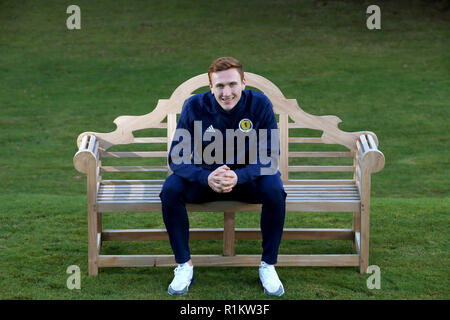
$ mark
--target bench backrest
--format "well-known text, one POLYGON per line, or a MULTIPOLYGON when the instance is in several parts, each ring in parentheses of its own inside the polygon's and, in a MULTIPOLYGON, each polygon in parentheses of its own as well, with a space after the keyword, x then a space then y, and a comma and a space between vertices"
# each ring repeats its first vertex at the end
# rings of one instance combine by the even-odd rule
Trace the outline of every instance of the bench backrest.
MULTIPOLYGON (((378 144, 376 135, 371 132, 345 132, 339 129, 338 125, 341 121, 337 116, 317 116, 306 113, 299 106, 295 99, 286 99, 278 87, 264 77, 245 71, 246 85, 262 91, 271 101, 277 118, 280 138, 280 153, 279 169, 285 182, 289 179, 289 172, 355 172, 355 152, 357 148, 356 142, 361 135, 366 134, 371 136, 374 143, 378 144), (296 165, 312 158, 351 158, 350 163, 346 165, 296 165), (313 151, 298 151, 297 144, 314 144, 339 145, 344 147, 337 151, 319 151, 313 147, 313 151), (306 131, 306 136, 298 136, 300 130, 300 134, 306 131), (320 135, 310 135, 317 130, 320 135)), ((167 158, 172 138, 176 128, 177 118, 185 101, 197 90, 209 86, 208 74, 204 73, 188 80, 181 84, 173 93, 169 99, 160 99, 155 109, 146 115, 138 116, 120 116, 113 121, 118 126, 115 131, 108 133, 85 132, 78 137, 78 146, 85 135, 94 134, 99 142, 99 150, 101 158, 167 158), (153 151, 123 152, 107 151, 113 146, 138 143, 164 144, 166 150, 153 151), (152 128, 167 130, 167 134, 156 137, 136 137, 134 133, 138 131, 152 128)), ((143 166, 102 166, 101 172, 143 171, 159 171, 170 172, 169 166, 165 165, 143 166)))

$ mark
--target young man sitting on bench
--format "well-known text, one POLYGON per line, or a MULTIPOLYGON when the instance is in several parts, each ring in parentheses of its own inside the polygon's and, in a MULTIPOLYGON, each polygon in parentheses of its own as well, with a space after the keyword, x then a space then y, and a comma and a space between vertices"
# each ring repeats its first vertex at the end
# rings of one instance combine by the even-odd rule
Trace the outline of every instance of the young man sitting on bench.
POLYGON ((232 200, 262 204, 260 225, 262 236, 262 253, 259 277, 266 294, 280 296, 284 294, 284 288, 273 266, 277 263, 278 251, 283 231, 286 203, 286 195, 277 166, 279 154, 279 142, 276 119, 270 101, 263 93, 245 89, 244 73, 240 62, 233 57, 223 57, 215 60, 208 69, 210 91, 197 94, 188 99, 183 107, 169 153, 169 164, 173 174, 166 179, 160 194, 163 218, 178 267, 174 271, 175 276, 168 289, 169 294, 186 294, 194 278, 189 246, 189 222, 185 204, 232 200))

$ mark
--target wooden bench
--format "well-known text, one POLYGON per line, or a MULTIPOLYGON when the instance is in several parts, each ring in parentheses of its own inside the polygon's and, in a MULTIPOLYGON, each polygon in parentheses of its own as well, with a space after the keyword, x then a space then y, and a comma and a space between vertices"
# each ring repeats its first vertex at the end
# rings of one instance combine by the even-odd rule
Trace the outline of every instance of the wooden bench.
MULTIPOLYGON (((378 141, 373 132, 344 132, 338 128, 339 118, 335 116, 315 116, 302 111, 295 99, 287 99, 273 83, 261 76, 246 72, 247 87, 253 87, 265 93, 271 101, 278 121, 281 154, 279 161, 279 167, 287 195, 286 212, 353 212, 353 227, 346 229, 299 229, 285 228, 282 240, 353 240, 354 254, 313 254, 309 255, 279 254, 277 266, 360 266, 360 273, 366 273, 369 261, 369 223, 371 174, 384 168, 384 155, 377 149, 378 141), (310 160, 315 163, 320 159, 329 161, 334 158, 347 158, 348 165, 298 165, 310 160), (289 151, 290 147, 305 150, 306 146, 331 148, 337 146, 344 150, 332 151, 289 151), (335 173, 350 175, 345 178, 330 179, 335 173), (305 179, 315 173, 320 174, 321 178, 305 179), (319 132, 318 136, 311 136, 310 132, 319 132), (304 175, 295 180, 292 175, 304 175), (307 136, 298 136, 299 131, 307 136)), ((171 172, 167 165, 168 151, 184 101, 197 90, 209 85, 207 73, 188 79, 175 90, 169 99, 161 99, 153 111, 143 116, 122 116, 115 119, 117 130, 107 133, 85 132, 79 135, 77 142, 79 149, 74 158, 74 165, 77 170, 87 175, 88 227, 88 253, 89 275, 97 275, 99 267, 156 266, 175 266, 174 255, 103 255, 101 251, 103 241, 140 241, 169 240, 165 229, 104 230, 102 226, 102 212, 162 212, 159 195, 164 179, 144 180, 104 180, 101 175, 106 172, 171 172), (107 158, 149 158, 153 157, 166 158, 163 166, 103 166, 101 161, 107 158), (115 152, 107 150, 114 146, 140 144, 163 144, 165 150, 157 151, 115 152), (151 127, 168 134, 158 137, 135 137, 135 132, 150 132, 151 127)), ((223 255, 192 255, 192 261, 197 266, 257 266, 260 262, 260 255, 234 255, 235 240, 250 239, 262 239, 259 228, 235 228, 235 212, 260 212, 262 205, 231 201, 187 204, 187 210, 193 212, 224 212, 224 227, 216 229, 190 229, 190 240, 223 240, 223 255)))

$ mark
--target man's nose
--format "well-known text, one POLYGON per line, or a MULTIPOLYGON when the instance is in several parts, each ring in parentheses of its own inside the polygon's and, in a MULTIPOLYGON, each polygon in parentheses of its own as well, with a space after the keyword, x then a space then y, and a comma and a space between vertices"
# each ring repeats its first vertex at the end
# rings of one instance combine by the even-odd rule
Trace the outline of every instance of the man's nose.
POLYGON ((226 96, 232 95, 231 94, 231 88, 229 86, 225 86, 223 91, 223 95, 226 96))

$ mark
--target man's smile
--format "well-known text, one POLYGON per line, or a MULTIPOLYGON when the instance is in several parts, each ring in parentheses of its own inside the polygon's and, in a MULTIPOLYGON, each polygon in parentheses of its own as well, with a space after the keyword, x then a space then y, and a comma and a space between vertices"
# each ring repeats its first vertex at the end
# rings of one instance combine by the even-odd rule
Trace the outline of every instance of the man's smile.
POLYGON ((221 97, 221 100, 225 103, 229 103, 233 101, 235 97, 233 96, 231 97, 221 97))

